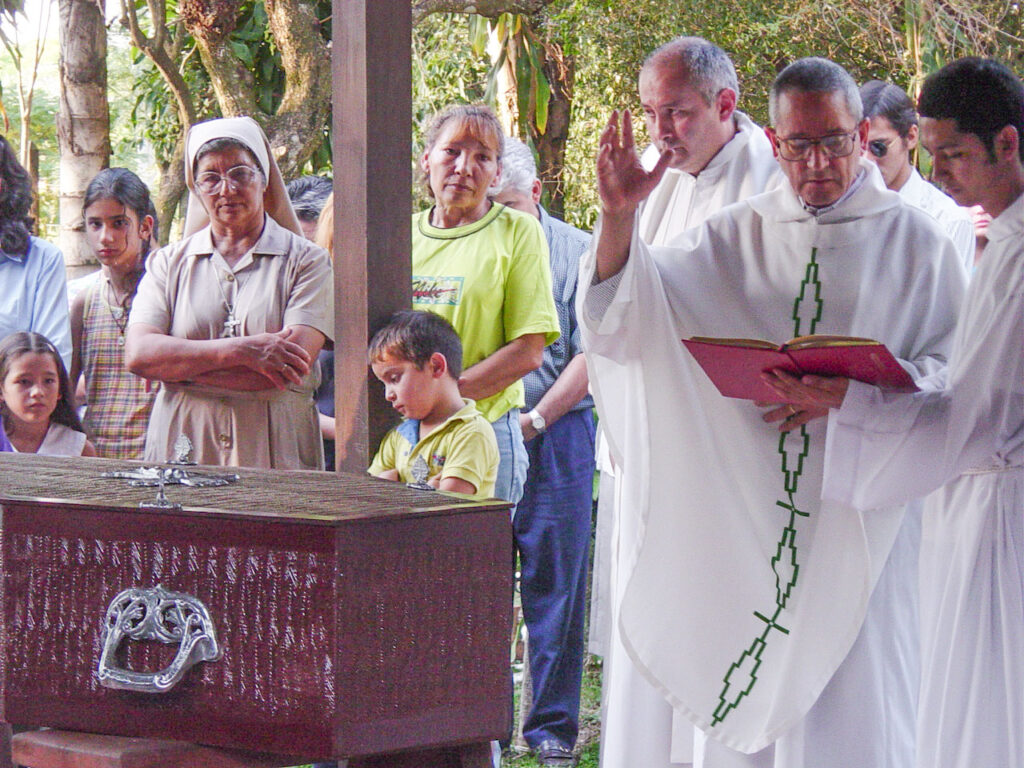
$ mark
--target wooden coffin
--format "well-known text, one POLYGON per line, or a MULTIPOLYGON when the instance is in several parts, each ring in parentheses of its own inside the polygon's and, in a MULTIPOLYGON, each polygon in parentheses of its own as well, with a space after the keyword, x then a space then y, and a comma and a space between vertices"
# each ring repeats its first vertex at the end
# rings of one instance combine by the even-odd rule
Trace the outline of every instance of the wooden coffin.
MULTIPOLYGON (((370 755, 420 747, 478 742, 507 736, 511 720, 508 636, 513 584, 511 531, 507 504, 474 502, 360 476, 326 473, 238 470, 239 483, 221 488, 166 487, 167 498, 184 506, 179 510, 138 508, 156 497, 154 488, 130 488, 124 480, 100 478, 102 471, 132 468, 120 462, 0 454, 0 569, 0 718, 7 722, 131 736, 162 737, 311 758, 370 755), (207 608, 223 657, 194 665, 168 692, 148 693, 104 687, 97 677, 108 605, 124 589, 157 587, 195 597, 207 608)), ((171 643, 127 639, 116 650, 117 665, 130 672, 153 673, 168 667, 179 647, 171 643)), ((224 473, 223 468, 197 467, 200 473, 224 473)))

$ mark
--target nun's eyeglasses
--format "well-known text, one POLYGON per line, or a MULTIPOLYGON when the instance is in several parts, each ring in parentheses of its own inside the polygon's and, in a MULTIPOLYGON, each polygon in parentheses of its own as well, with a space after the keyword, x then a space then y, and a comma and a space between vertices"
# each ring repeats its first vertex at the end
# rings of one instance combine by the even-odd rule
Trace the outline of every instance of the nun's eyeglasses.
POLYGON ((196 179, 196 187, 203 193, 209 195, 216 194, 221 188, 222 184, 226 182, 232 190, 238 190, 250 186, 259 174, 258 170, 249 165, 241 164, 228 169, 223 175, 213 171, 207 171, 198 175, 196 179))

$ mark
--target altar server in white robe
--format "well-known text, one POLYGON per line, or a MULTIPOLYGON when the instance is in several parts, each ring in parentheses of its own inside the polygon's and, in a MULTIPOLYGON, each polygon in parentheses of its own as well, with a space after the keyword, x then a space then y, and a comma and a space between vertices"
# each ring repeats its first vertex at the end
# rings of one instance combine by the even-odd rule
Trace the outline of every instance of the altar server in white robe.
POLYGON ((610 658, 604 683, 610 687, 602 735, 605 767, 671 765, 672 718, 639 718, 619 703, 619 690, 630 690, 629 677, 644 676, 681 715, 705 732, 695 757, 698 767, 773 766, 780 768, 903 768, 913 761, 916 629, 902 602, 913 597, 915 542, 901 530, 901 506, 862 515, 820 501, 824 423, 824 410, 772 408, 765 414, 751 403, 722 397, 678 341, 691 335, 750 336, 780 341, 810 332, 867 335, 885 342, 915 377, 932 373, 944 366, 965 281, 953 245, 930 218, 885 189, 876 167, 860 157, 868 133, 856 85, 841 67, 821 59, 803 59, 778 76, 771 93, 772 139, 788 184, 725 209, 666 249, 648 248, 638 236, 635 211, 671 160, 667 152, 649 173, 636 157, 629 115, 614 114, 601 138, 598 166, 602 211, 596 247, 582 265, 580 317, 597 404, 623 475, 623 500, 614 568, 624 584, 615 631, 626 654, 610 658), (782 412, 795 431, 781 436, 765 419, 782 412))
POLYGON ((899 193, 905 201, 922 209, 933 217, 954 242, 969 276, 973 270, 976 250, 975 226, 970 211, 956 204, 952 198, 924 179, 911 162, 911 152, 917 147, 919 130, 917 112, 908 94, 895 84, 874 80, 861 85, 860 91, 866 116, 870 122, 867 150, 864 155, 878 166, 887 187, 899 193))
MULTIPOLYGON (((683 231, 703 223, 706 218, 730 204, 762 192, 781 182, 782 176, 770 144, 762 129, 736 108, 740 94, 736 71, 726 51, 700 37, 677 37, 653 51, 643 63, 637 84, 647 130, 653 143, 643 155, 645 167, 652 168, 664 150, 672 153, 667 170, 640 208, 640 237, 649 245, 666 245, 683 231)), ((616 491, 614 475, 617 471, 610 458, 605 440, 599 436, 598 454, 601 482, 594 557, 589 640, 590 652, 606 657, 612 621, 611 611, 610 554, 613 542, 616 491)), ((650 698, 655 706, 666 707, 656 690, 640 679, 638 685, 649 688, 649 693, 638 691, 632 706, 643 709, 639 698, 650 698)))
POLYGON ((961 205, 980 204, 994 219, 955 334, 946 390, 887 396, 860 382, 851 382, 842 399, 846 380, 811 379, 821 390, 809 393, 791 378, 781 389, 789 398, 826 404, 838 400, 843 406, 829 416, 824 495, 864 510, 935 490, 926 500, 921 558, 922 672, 917 765, 921 768, 1005 768, 1024 765, 1024 144, 1024 86, 1007 68, 991 60, 961 59, 926 79, 920 99, 922 141, 934 157, 935 177, 961 205))

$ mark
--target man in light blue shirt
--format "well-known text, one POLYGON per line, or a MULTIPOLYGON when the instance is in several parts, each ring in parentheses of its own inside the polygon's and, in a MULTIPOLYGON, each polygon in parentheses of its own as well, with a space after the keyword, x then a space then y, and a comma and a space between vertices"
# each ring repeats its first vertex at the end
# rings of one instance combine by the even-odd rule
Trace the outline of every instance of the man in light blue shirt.
POLYGON ((30 237, 27 253, 12 254, 0 249, 0 339, 15 331, 34 331, 47 337, 58 348, 66 368, 70 367, 72 351, 71 345, 65 267, 62 254, 56 247, 35 237, 30 237))
POLYGON ((587 373, 575 311, 575 298, 580 255, 589 247, 590 235, 550 216, 539 204, 541 190, 532 153, 520 140, 505 138, 500 189, 494 200, 539 218, 549 246, 553 290, 562 335, 545 349, 542 366, 525 377, 526 406, 519 417, 530 461, 524 492, 513 519, 514 535, 520 558, 522 607, 529 634, 528 654, 532 684, 532 705, 522 727, 523 736, 542 766, 569 766, 574 762, 573 749, 577 736, 584 639, 583 635, 591 522, 595 427, 587 373))

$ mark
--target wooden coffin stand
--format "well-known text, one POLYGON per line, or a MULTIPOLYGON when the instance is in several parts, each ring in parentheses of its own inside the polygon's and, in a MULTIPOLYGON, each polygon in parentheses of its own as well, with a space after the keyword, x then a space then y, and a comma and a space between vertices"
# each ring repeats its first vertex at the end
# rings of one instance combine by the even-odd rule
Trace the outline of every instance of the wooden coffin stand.
MULTIPOLYGON (((182 509, 142 509, 156 498, 155 488, 129 488, 125 480, 101 478, 102 472, 133 467, 101 459, 61 459, 0 454, 0 613, 0 717, 4 722, 119 736, 177 740, 277 757, 251 765, 292 764, 325 759, 350 759, 349 766, 486 766, 487 742, 507 736, 511 722, 508 634, 513 583, 511 530, 507 504, 476 502, 350 474, 238 470, 239 483, 210 489, 168 485, 166 497, 182 509), (125 590, 157 588, 198 600, 215 631, 220 657, 192 665, 168 691, 153 693, 107 687, 97 677, 111 602, 125 590)), ((125 636, 106 658, 124 677, 139 673, 152 677, 172 667, 184 644, 125 636)), ((195 467, 197 473, 224 473, 223 468, 195 467)))

